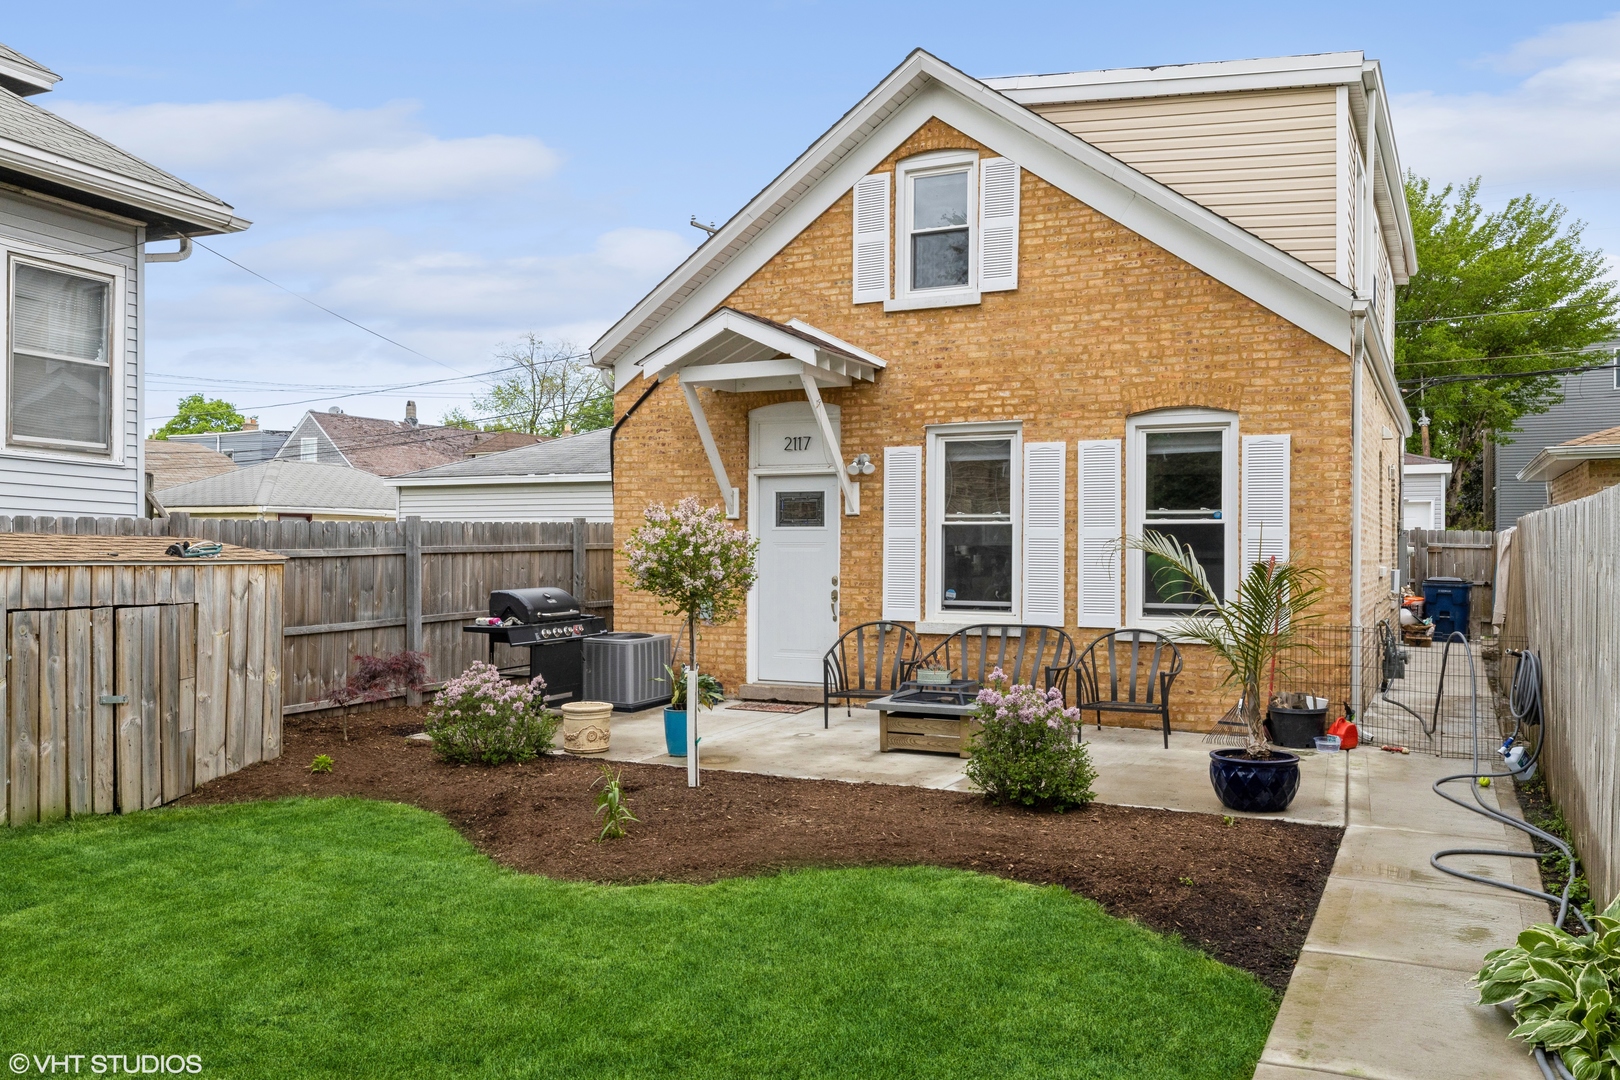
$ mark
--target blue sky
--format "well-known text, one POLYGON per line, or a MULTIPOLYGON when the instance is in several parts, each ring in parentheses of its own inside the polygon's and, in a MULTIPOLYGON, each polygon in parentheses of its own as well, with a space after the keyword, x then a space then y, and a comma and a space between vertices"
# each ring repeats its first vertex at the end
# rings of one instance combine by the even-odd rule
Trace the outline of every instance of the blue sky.
POLYGON ((1359 49, 1384 62, 1404 164, 1440 180, 1483 174, 1491 201, 1525 191, 1559 199, 1590 224, 1589 242, 1620 252, 1620 15, 1604 4, 1017 4, 749 3, 745 4, 308 2, 89 3, 8 9, 2 40, 65 76, 54 92, 35 99, 231 202, 255 227, 210 244, 263 274, 433 358, 428 360, 364 334, 200 251, 185 263, 153 266, 148 295, 149 428, 194 388, 229 397, 268 426, 289 426, 305 408, 339 404, 350 412, 397 417, 411 396, 430 420, 476 391, 476 380, 357 398, 326 387, 370 387, 483 372, 497 349, 526 330, 586 345, 703 238, 686 220, 727 218, 917 45, 978 76, 1359 49))

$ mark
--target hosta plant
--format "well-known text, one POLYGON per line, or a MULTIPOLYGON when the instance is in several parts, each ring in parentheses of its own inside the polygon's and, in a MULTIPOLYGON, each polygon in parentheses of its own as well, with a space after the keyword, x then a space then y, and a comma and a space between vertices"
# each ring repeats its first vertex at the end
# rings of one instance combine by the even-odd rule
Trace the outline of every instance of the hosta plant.
POLYGON ((1620 1017, 1616 1011, 1616 997, 1620 995, 1620 902, 1619 898, 1592 921, 1592 932, 1576 936, 1547 924, 1536 924, 1520 934, 1515 946, 1490 952, 1476 978, 1482 1005, 1513 1002, 1517 1025, 1511 1036, 1558 1053, 1576 1080, 1620 1080, 1620 1017))

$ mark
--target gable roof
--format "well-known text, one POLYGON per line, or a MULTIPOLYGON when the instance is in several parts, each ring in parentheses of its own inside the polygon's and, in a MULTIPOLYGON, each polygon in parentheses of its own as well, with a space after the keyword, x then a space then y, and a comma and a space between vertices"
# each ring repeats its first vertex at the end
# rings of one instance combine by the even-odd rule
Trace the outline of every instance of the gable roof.
POLYGON ((697 323, 925 122, 934 117, 1003 154, 1055 186, 1345 353, 1351 352, 1351 290, 919 48, 592 345, 592 363, 617 368, 616 390, 635 374, 623 361, 636 362, 697 323))
POLYGON ((232 207, 216 197, 156 167, 59 116, 28 101, 21 95, 45 91, 60 78, 16 51, 0 47, 0 176, 19 185, 145 222, 149 240, 184 235, 204 235, 242 231, 251 223, 235 216, 232 207))
POLYGON ((144 448, 145 471, 153 476, 153 492, 236 470, 237 466, 230 457, 206 446, 191 442, 171 441, 167 439, 146 439, 144 448))
POLYGON ((353 510, 391 512, 398 505, 394 489, 372 474, 342 466, 284 460, 275 460, 155 492, 158 499, 166 508, 211 507, 249 507, 288 512, 353 510))
POLYGON ((478 457, 392 478, 388 481, 395 486, 426 486, 431 484, 499 478, 528 483, 545 482, 549 480, 568 482, 583 478, 609 478, 611 474, 611 428, 601 429, 552 439, 537 444, 478 457))
MULTIPOLYGON (((491 438, 511 436, 506 441, 521 439, 536 441, 539 437, 520 433, 490 433, 452 427, 412 424, 406 422, 336 413, 310 411, 300 423, 310 422, 321 430, 353 468, 379 476, 394 476, 462 460, 482 442, 491 438)), ((289 438, 281 452, 282 460, 294 459, 299 449, 294 438, 289 438)))
POLYGON ((1571 439, 1563 443, 1542 449, 1515 477, 1521 481, 1551 481, 1576 468, 1584 462, 1620 458, 1620 427, 1613 427, 1571 439))
POLYGON ((16 50, 0 43, 0 86, 20 96, 27 96, 48 91, 61 79, 59 75, 16 50))

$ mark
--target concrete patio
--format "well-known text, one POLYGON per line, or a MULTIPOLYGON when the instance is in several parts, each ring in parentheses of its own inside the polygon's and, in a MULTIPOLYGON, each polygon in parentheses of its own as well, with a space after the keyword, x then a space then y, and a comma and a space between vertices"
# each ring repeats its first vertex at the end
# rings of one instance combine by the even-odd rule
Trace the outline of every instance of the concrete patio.
MULTIPOLYGON (((1430 853, 1444 847, 1496 847, 1530 851, 1523 834, 1446 803, 1429 789, 1434 778, 1466 770, 1468 761, 1380 752, 1375 745, 1327 756, 1304 752, 1299 796, 1282 819, 1347 829, 1312 927, 1256 1072, 1256 1080, 1309 1080, 1337 1076, 1422 1080, 1445 1076, 1537 1080, 1539 1072, 1520 1046, 1506 1040, 1512 1021, 1500 1009, 1476 1007, 1469 979, 1489 950, 1511 944, 1523 927, 1550 917, 1541 903, 1440 874, 1429 865, 1430 853)), ((699 716, 702 768, 819 779, 970 790, 960 757, 915 751, 879 752, 875 711, 834 709, 824 730, 821 709, 783 713, 724 707, 699 716)), ((1174 732, 1166 750, 1157 730, 1089 727, 1084 736, 1098 771, 1097 798, 1104 803, 1226 815, 1208 781, 1208 745, 1200 735, 1174 732)), ((666 753, 661 709, 613 717, 610 759, 684 766, 666 753)), ((1466 856, 1451 862, 1462 869, 1533 886, 1539 878, 1532 860, 1466 856)), ((1509 784, 1482 791, 1486 804, 1519 815, 1509 784)))

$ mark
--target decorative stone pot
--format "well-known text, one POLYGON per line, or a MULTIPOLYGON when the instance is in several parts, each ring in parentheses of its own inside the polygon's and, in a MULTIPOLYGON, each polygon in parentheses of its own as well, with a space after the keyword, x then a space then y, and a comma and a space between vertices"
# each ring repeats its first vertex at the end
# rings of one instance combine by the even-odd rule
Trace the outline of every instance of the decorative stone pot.
POLYGON ((1223 805, 1231 809, 1247 812, 1278 812, 1287 808, 1298 791, 1300 781, 1299 756, 1273 749, 1267 759, 1248 758, 1243 748, 1228 748, 1210 752, 1210 777, 1214 788, 1223 805))
POLYGON ((601 754, 608 750, 610 735, 610 719, 613 707, 609 702, 565 702, 560 708, 562 715, 563 749, 570 754, 583 755, 601 754))

